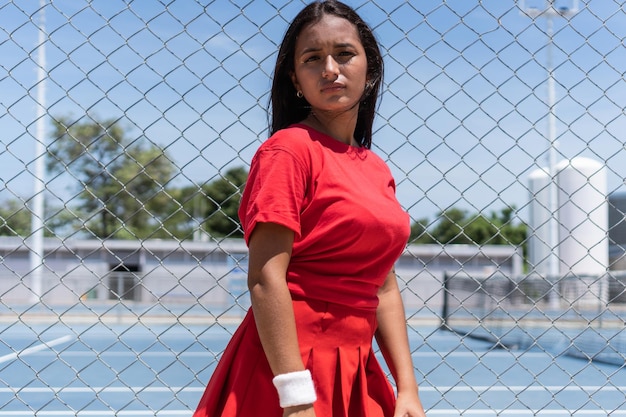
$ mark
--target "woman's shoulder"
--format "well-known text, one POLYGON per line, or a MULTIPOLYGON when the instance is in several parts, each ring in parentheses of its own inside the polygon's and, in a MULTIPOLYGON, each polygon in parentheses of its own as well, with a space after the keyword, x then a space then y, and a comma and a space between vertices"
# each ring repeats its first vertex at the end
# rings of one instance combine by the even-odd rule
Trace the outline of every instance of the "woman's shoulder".
POLYGON ((261 145, 260 150, 284 149, 296 153, 304 151, 310 151, 312 143, 309 130, 303 124, 295 124, 277 131, 261 145))
POLYGON ((297 164, 305 171, 309 170, 311 165, 315 163, 319 158, 311 139, 310 134, 306 126, 296 124, 280 130, 276 132, 263 142, 257 150, 252 161, 253 165, 258 163, 285 165, 297 164))

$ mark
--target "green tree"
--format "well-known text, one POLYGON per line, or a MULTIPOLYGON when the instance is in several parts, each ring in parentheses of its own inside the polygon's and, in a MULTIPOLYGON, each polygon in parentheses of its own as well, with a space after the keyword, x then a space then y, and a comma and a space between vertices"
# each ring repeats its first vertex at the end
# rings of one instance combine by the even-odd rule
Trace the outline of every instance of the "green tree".
MULTIPOLYGON (((28 207, 28 202, 16 199, 10 199, 2 202, 0 206, 0 236, 15 236, 26 237, 31 234, 32 211, 28 207)), ((44 235, 47 237, 58 236, 59 232, 76 220, 76 215, 72 213, 68 208, 60 207, 46 206, 44 216, 44 235)))
POLYGON ((425 244, 434 243, 434 241, 428 230, 429 221, 425 218, 422 218, 415 221, 411 226, 411 230, 409 239, 409 243, 414 244, 425 244))
POLYGON ((209 233, 220 236, 235 237, 241 237, 243 236, 238 215, 238 209, 240 204, 241 194, 249 173, 244 168, 235 168, 230 170, 221 178, 208 184, 203 190, 207 198, 207 203, 205 228, 209 233))
POLYGON ((430 232, 431 235, 435 242, 443 244, 467 244, 472 243, 471 238, 465 233, 464 228, 467 222, 467 211, 456 208, 451 208, 444 211, 439 214, 439 219, 430 232))
POLYGON ((186 238, 196 232, 201 231, 215 237, 242 237, 242 232, 238 215, 238 210, 242 191, 248 175, 244 168, 239 167, 228 170, 223 176, 199 187, 195 186, 170 191, 176 207, 170 206, 170 214, 166 226, 170 230, 174 230, 178 238, 186 238))
POLYGON ((514 217, 515 207, 505 207, 499 214, 495 212, 491 214, 490 222, 498 228, 498 234, 494 240, 494 244, 508 244, 518 246, 522 246, 525 256, 527 252, 527 247, 526 243, 527 239, 527 225, 521 221, 516 223, 514 217))
POLYGON ((477 214, 465 220, 462 226, 464 233, 468 238, 472 242, 479 245, 488 244, 504 244, 503 240, 500 234, 500 224, 493 221, 495 218, 487 218, 481 214, 477 214))
POLYGON ((31 214, 22 201, 15 199, 10 199, 3 202, 0 206, 0 236, 28 236, 31 232, 31 214))
MULTIPOLYGON (((499 213, 493 212, 487 217, 479 213, 471 215, 465 210, 457 208, 451 208, 440 213, 438 220, 430 230, 425 230, 428 221, 422 220, 412 226, 412 236, 429 236, 433 242, 444 244, 494 244, 523 246, 526 240, 527 226, 522 222, 515 223, 514 218, 515 207, 506 207, 499 213)), ((430 243, 425 240, 418 243, 430 243)))
POLYGON ((168 234, 163 231, 160 211, 166 198, 165 187, 172 177, 174 171, 172 162, 162 149, 142 138, 131 141, 126 138, 118 120, 105 120, 101 121, 93 119, 74 121, 62 116, 54 121, 54 135, 48 150, 47 168, 50 173, 59 175, 65 172, 78 181, 78 198, 81 202, 80 210, 86 215, 86 223, 77 227, 83 227, 90 234, 99 238, 138 238, 161 237, 168 234))

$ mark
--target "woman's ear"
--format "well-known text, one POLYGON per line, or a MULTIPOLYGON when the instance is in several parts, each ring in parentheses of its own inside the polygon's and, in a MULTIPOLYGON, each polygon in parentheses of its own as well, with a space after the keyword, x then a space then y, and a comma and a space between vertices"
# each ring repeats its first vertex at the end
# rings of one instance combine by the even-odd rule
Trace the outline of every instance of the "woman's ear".
POLYGON ((296 91, 301 91, 300 87, 295 74, 294 72, 291 72, 290 75, 292 83, 296 91))

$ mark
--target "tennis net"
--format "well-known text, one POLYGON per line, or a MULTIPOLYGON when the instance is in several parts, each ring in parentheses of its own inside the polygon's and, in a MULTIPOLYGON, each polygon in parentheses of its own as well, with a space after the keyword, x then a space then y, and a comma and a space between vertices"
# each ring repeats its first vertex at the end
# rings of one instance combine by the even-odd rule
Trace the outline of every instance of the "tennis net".
POLYGON ((626 332, 625 328, 626 306, 626 277, 622 275, 608 274, 600 276, 567 276, 552 280, 539 275, 529 275, 513 278, 500 273, 486 274, 482 277, 461 272, 444 275, 444 299, 442 311, 442 328, 470 337, 493 342, 494 346, 509 349, 528 349, 537 348, 551 353, 555 356, 565 354, 591 360, 622 365, 626 363, 626 332))

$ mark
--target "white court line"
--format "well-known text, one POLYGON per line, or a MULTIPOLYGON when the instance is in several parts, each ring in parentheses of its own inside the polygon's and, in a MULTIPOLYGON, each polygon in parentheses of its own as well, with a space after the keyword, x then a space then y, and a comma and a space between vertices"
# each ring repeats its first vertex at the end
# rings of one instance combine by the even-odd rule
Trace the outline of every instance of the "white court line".
POLYGON ((515 358, 550 357, 548 352, 530 352, 510 351, 468 352, 457 352, 451 351, 445 352, 416 352, 412 353, 412 357, 434 357, 438 358, 459 357, 486 358, 504 357, 511 358, 515 358))
POLYGON ((506 416, 515 417, 538 416, 550 417, 561 416, 581 417, 598 416, 606 417, 609 412, 611 417, 616 416, 626 416, 626 410, 569 410, 565 409, 559 410, 542 409, 540 410, 518 409, 507 409, 503 410, 497 409, 475 409, 469 410, 447 409, 445 410, 437 409, 435 410, 427 410, 426 414, 429 416, 441 415, 448 416, 458 415, 463 416, 479 416, 483 417, 492 416, 506 416))
MULTIPOLYGON (((595 385, 576 386, 572 385, 565 386, 559 385, 537 385, 525 386, 521 385, 511 386, 497 385, 499 386, 443 386, 439 387, 425 386, 420 386, 420 392, 434 392, 438 393, 465 392, 473 392, 480 393, 496 391, 513 392, 517 392, 548 391, 553 392, 576 391, 594 392, 592 393, 611 391, 626 392, 626 386, 617 386, 609 385, 605 386, 595 385)), ((203 392, 206 387, 177 387, 172 387, 36 387, 14 388, 0 388, 0 393, 4 393, 9 392, 13 393, 18 391, 22 394, 27 393, 91 393, 95 392, 102 393, 149 393, 172 392, 203 392)))
MULTIPOLYGON (((185 409, 186 410, 142 411, 71 411, 71 414, 67 414, 69 410, 63 411, 37 411, 37 417, 54 417, 58 416, 65 417, 69 415, 76 417, 116 417, 125 416, 132 417, 149 416, 153 417, 164 416, 191 417, 192 413, 192 410, 185 409)), ((0 416, 12 416, 10 417, 26 416, 33 417, 33 411, 10 411, 6 412, 0 411, 0 416)))
POLYGON ((99 352, 95 350, 76 351, 67 350, 61 353, 65 357, 71 356, 74 357, 87 357, 97 355, 100 357, 113 357, 117 356, 122 357, 129 356, 141 358, 144 357, 157 357, 161 356, 174 357, 202 357, 215 356, 215 354, 209 351, 203 352, 187 352, 177 353, 168 351, 158 352, 141 352, 127 351, 121 352, 115 351, 105 351, 99 352))
MULTIPOLYGON (((452 416, 456 415, 463 416, 479 416, 483 417, 494 416, 524 417, 529 416, 541 416, 546 417, 565 416, 578 417, 607 416, 607 410, 554 410, 544 409, 540 410, 518 409, 508 409, 504 410, 496 409, 474 409, 470 410, 454 409, 432 409, 427 411, 427 416, 452 416)), ((180 417, 191 416, 192 410, 185 409, 183 410, 174 410, 152 411, 148 410, 128 411, 114 411, 110 410, 102 411, 72 411, 72 416, 79 417, 101 417, 108 416, 115 417, 126 416, 130 417, 151 416, 155 417, 162 416, 176 416, 180 417)), ((37 411, 37 417, 44 417, 67 416, 69 411, 37 411)), ((34 411, 0 411, 0 416, 28 416, 32 417, 34 411)), ((614 410, 610 411, 610 416, 626 416, 626 410, 614 410)))
MULTIPOLYGON (((608 410, 591 410, 543 409, 539 410, 519 409, 494 409, 487 408, 470 410, 456 409, 433 409, 427 410, 427 416, 465 416, 496 417, 500 416, 513 417, 559 417, 563 416, 578 417, 590 417, 607 416, 608 410)), ((456 387, 447 386, 437 387, 420 387, 421 392, 427 391, 448 392, 474 390, 478 392, 496 390, 505 391, 543 391, 547 389, 555 391, 572 390, 578 391, 583 390, 596 392, 600 390, 605 391, 609 390, 622 392, 626 390, 626 386, 584 386, 578 387, 549 385, 544 387, 540 386, 497 386, 456 387)), ((184 392, 203 392, 205 387, 94 387, 90 388, 68 387, 50 387, 48 388, 24 388, 19 390, 20 394, 29 393, 49 393, 50 391, 67 393, 94 392, 131 392, 135 393, 184 392)), ((110 410, 96 411, 72 411, 72 415, 76 417, 114 417, 173 416, 184 417, 191 416, 192 411, 187 409, 157 411, 159 410, 115 411, 110 410)), ((0 417, 10 417, 32 416, 34 411, 0 411, 0 417)), ((37 411, 37 417, 48 417, 67 416, 68 410, 63 411, 37 411)), ((611 410, 609 414, 613 417, 626 417, 626 410, 611 410)), ((0 389, 0 393, 6 391, 15 392, 15 390, 5 389, 0 389)))
MULTIPOLYGON (((421 357, 424 358, 433 358, 441 359, 455 357, 488 358, 504 357, 513 359, 518 358, 549 358, 548 354, 540 352, 509 352, 505 351, 491 352, 464 352, 443 351, 439 352, 416 352, 411 355, 415 358, 421 357)), ((130 351, 124 352, 97 352, 91 350, 87 351, 65 351, 61 354, 65 356, 92 356, 96 354, 100 356, 129 356, 152 357, 159 356, 198 357, 206 357, 214 354, 210 352, 184 352, 177 355, 175 353, 167 351, 161 352, 147 352, 139 353, 130 351)))
POLYGON ((496 391, 511 392, 516 392, 548 391, 552 392, 575 391, 581 391, 597 393, 599 391, 612 391, 625 392, 626 386, 615 386, 611 385, 603 386, 585 386, 569 385, 565 386, 555 385, 506 386, 505 386, 501 385, 495 386, 453 386, 429 387, 420 386, 419 392, 436 392, 440 393, 459 392, 473 392, 480 393, 496 391))
POLYGON ((0 357, 0 363, 1 363, 16 359, 21 356, 23 356, 45 350, 59 344, 65 343, 72 339, 72 337, 68 335, 58 338, 46 343, 42 343, 38 345, 24 349, 23 350, 4 355, 0 357))

